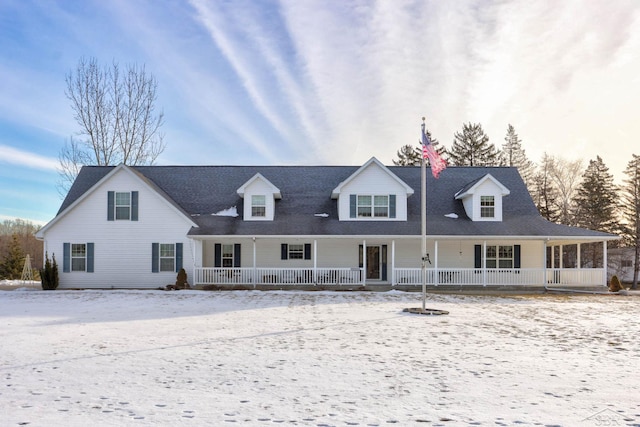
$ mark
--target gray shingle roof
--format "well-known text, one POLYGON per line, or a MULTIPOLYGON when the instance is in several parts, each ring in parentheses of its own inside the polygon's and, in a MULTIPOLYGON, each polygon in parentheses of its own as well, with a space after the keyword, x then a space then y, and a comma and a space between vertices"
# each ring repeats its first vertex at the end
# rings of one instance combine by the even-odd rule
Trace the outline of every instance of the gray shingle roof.
MULTIPOLYGON (((143 166, 132 168, 154 185, 198 225, 191 230, 190 235, 356 235, 360 236, 379 235, 421 235, 420 191, 421 167, 389 166, 389 170, 414 189, 415 193, 408 198, 408 221, 338 221, 337 201, 330 198, 332 190, 357 170, 358 166, 143 166), (282 191, 282 199, 276 201, 275 221, 242 221, 243 201, 235 191, 258 172, 282 191), (210 215, 236 205, 239 217, 223 217, 210 215), (327 218, 314 216, 320 213, 330 214, 327 218)), ((540 216, 516 168, 494 167, 448 167, 437 180, 427 171, 427 234, 435 236, 549 236, 611 238, 610 234, 550 223, 540 216), (461 201, 453 199, 455 194, 481 178, 489 173, 512 192, 503 198, 503 222, 474 222, 468 219, 461 201), (449 213, 458 214, 457 220, 444 216, 449 213)), ((60 209, 59 214, 114 168, 90 166, 82 169, 60 209)))

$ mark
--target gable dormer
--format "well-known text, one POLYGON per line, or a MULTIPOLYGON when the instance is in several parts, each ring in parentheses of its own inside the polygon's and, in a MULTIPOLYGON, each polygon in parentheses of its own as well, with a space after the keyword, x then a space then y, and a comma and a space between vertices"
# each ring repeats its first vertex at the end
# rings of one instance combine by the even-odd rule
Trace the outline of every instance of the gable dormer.
POLYGON ((473 221, 502 221, 502 215, 503 197, 510 194, 510 190, 508 189, 490 174, 487 174, 482 177, 468 184, 455 195, 455 199, 462 201, 467 216, 473 221))
POLYGON ((282 198, 280 190, 261 174, 257 173, 236 191, 244 200, 243 220, 247 221, 273 221, 275 213, 275 200, 282 198))
POLYGON ((413 189, 405 183, 374 157, 373 157, 337 186, 332 192, 332 199, 337 199, 339 221, 373 220, 378 221, 407 221, 407 197, 414 193, 413 189))

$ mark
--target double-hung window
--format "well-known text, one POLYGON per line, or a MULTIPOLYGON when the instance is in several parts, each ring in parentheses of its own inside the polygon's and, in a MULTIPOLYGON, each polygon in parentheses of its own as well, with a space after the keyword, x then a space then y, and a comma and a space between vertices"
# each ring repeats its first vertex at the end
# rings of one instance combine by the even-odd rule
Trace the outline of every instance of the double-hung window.
POLYGON ((171 272, 175 271, 175 244, 167 244, 161 243, 159 246, 159 264, 161 272, 171 272))
POLYGON ((487 246, 486 251, 486 268, 514 268, 514 247, 507 245, 501 245, 499 246, 487 246))
POLYGON ((124 192, 108 191, 107 204, 107 221, 138 221, 138 191, 124 192))
POLYGON ((131 192, 115 192, 115 220, 130 220, 131 216, 131 192))
POLYGON ((289 244, 288 247, 288 259, 304 259, 304 245, 302 244, 289 244))
POLYGON ((233 267, 234 265, 234 244, 223 244, 222 247, 222 267, 233 267))
POLYGON ((94 273, 94 265, 95 243, 75 243, 65 242, 63 245, 63 266, 62 270, 64 273, 75 272, 81 272, 94 273))
POLYGON ((495 218, 495 196, 480 196, 480 214, 481 218, 495 218))
POLYGON ((71 244, 71 271, 86 271, 86 259, 87 253, 86 244, 71 244))
POLYGON ((251 213, 252 217, 266 217, 266 195, 251 195, 251 213))
POLYGON ((360 218, 369 218, 373 217, 378 218, 385 218, 389 217, 389 195, 357 195, 357 216, 360 218))

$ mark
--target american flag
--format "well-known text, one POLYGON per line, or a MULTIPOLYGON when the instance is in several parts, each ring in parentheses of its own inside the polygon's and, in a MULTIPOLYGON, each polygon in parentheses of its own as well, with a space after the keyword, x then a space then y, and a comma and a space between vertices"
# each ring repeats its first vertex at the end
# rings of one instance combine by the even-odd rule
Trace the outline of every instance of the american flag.
POLYGON ((428 159, 430 163, 433 176, 437 179, 439 175, 446 167, 446 161, 443 159, 441 157, 434 148, 425 131, 425 125, 423 122, 422 127, 422 147, 423 159, 428 159))

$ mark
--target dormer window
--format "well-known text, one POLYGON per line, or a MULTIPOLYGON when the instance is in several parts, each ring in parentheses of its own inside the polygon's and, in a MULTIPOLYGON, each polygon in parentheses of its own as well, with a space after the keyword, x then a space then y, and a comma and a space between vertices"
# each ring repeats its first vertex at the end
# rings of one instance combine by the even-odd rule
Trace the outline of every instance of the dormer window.
POLYGON ((396 214, 395 209, 395 205, 396 195, 351 195, 352 204, 351 213, 352 218, 372 219, 395 218, 396 214))
POLYGON ((369 218, 373 217, 378 218, 385 218, 389 217, 389 195, 357 195, 357 214, 359 218, 369 218))
POLYGON ((266 195, 251 195, 251 217, 266 217, 266 195))
POLYGON ((482 218, 495 218, 495 196, 481 196, 480 201, 480 213, 482 218))

